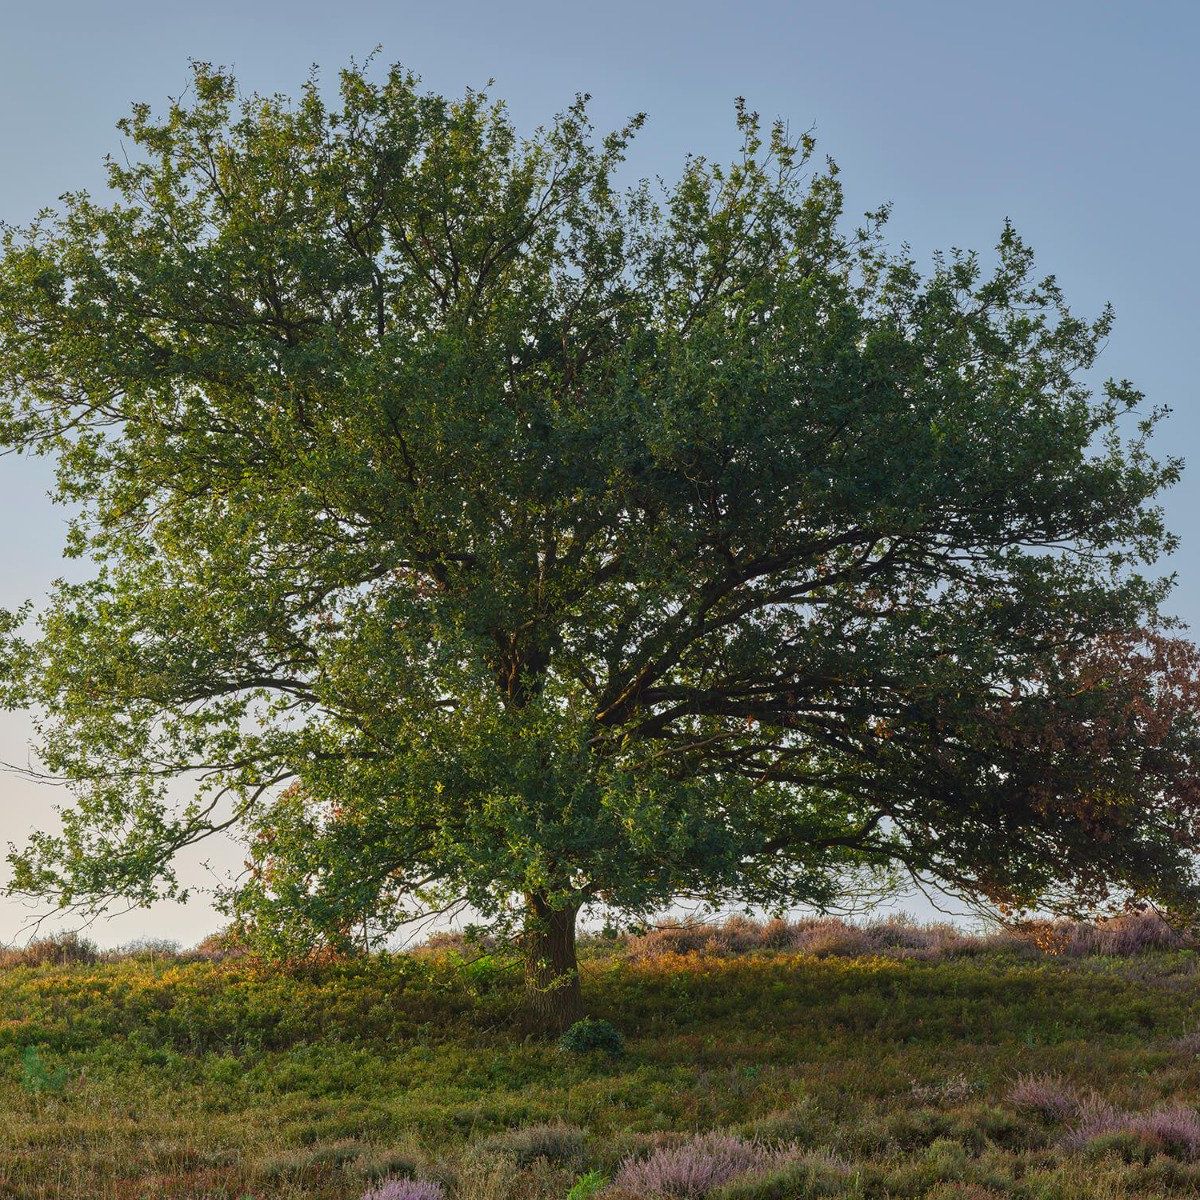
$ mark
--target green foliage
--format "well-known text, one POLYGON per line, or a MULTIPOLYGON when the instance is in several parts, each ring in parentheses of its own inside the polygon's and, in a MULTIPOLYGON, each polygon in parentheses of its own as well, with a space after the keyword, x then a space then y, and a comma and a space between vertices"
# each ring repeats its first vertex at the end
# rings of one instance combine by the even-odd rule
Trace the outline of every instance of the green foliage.
POLYGON ((61 1065, 53 1069, 47 1067, 37 1046, 30 1044, 21 1054, 21 1085, 29 1093, 36 1096, 61 1094, 66 1087, 68 1076, 66 1067, 61 1065))
POLYGON ((808 1200, 819 1197, 845 1197, 851 1175, 844 1164, 815 1156, 800 1159, 778 1169, 727 1184, 712 1193, 712 1200, 808 1200))
MULTIPOLYGON (((56 459, 58 496, 76 511, 67 550, 96 564, 89 579, 59 583, 28 636, 25 609, 2 618, 3 701, 41 712, 39 755, 76 788, 60 832, 41 831, 12 860, 14 889, 72 906, 182 895, 171 864, 182 849, 225 829, 248 841, 252 869, 223 902, 275 952, 367 945, 414 913, 458 899, 500 922, 525 903, 541 917, 597 903, 643 915, 676 896, 822 904, 901 865, 1008 904, 1089 905, 1120 888, 1183 904, 1196 898, 1189 838, 1197 816, 1194 656, 1130 631, 1155 627, 1165 588, 1152 566, 1173 545, 1156 500, 1180 469, 1148 448, 1158 414, 1129 383, 1085 384, 1112 320, 1077 318, 1013 229, 1004 227, 990 266, 970 252, 939 256, 928 274, 882 243, 883 211, 848 226, 837 169, 738 102, 739 152, 727 166, 696 155, 672 184, 620 186, 621 160, 642 119, 598 138, 582 99, 526 139, 487 94, 429 95, 409 71, 343 71, 333 99, 312 79, 296 98, 242 96, 228 72, 197 64, 192 87, 162 115, 139 103, 120 126, 129 153, 108 160, 109 203, 75 191, 0 247, 0 444, 56 459)), ((545 961, 568 978, 568 953, 545 961)))
POLYGON ((623 1035, 607 1019, 583 1018, 572 1025, 559 1039, 557 1044, 560 1051, 577 1054, 601 1053, 613 1058, 619 1057, 625 1052, 625 1043, 623 1035))
POLYGON ((607 1186, 608 1180, 602 1173, 596 1170, 590 1170, 578 1179, 567 1194, 566 1200, 591 1200, 601 1192, 607 1186))

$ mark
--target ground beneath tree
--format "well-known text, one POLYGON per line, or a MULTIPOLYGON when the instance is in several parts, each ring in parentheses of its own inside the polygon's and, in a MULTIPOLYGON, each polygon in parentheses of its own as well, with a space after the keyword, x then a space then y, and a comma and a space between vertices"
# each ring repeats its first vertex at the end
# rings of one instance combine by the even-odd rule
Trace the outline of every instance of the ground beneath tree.
POLYGON ((1133 955, 1049 953, 1009 940, 867 951, 829 935, 817 951, 739 949, 717 938, 685 954, 695 937, 589 950, 583 982, 589 1009, 622 1029, 627 1047, 623 1058, 571 1055, 521 1034, 519 965, 498 955, 454 951, 327 964, 284 972, 248 961, 187 961, 169 956, 75 965, 10 966, 0 972, 1 1053, 0 1194, 27 1198, 274 1197, 358 1198, 380 1179, 418 1176, 437 1183, 448 1200, 563 1200, 567 1195, 646 1196, 647 1191, 593 1192, 601 1177, 645 1188, 685 1163, 695 1179, 734 1163, 721 1186, 685 1194, 760 1200, 800 1197, 1069 1198, 1200 1196, 1200 956, 1191 949, 1153 949, 1133 955))

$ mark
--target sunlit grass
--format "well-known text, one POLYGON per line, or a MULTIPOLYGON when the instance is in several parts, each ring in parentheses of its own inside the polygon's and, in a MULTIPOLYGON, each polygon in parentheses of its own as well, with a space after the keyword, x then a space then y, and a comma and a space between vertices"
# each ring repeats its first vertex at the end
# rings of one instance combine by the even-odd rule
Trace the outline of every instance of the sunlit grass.
POLYGON ((710 1129, 790 1147, 811 1163, 780 1191, 731 1190, 729 1196, 951 1197, 960 1199, 1200 1195, 1200 1167, 1186 1150, 1124 1135, 1077 1148, 1067 1145, 1071 1122, 1009 1098, 1018 1079, 1046 1078, 1129 1113, 1195 1104, 1200 1094, 1200 1062, 1188 1034, 1200 1028, 1200 956, 1187 949, 1129 957, 1055 958, 992 952, 930 960, 663 952, 634 963, 622 952, 587 960, 583 978, 590 1008, 624 1032, 628 1051, 621 1059, 574 1057, 520 1032, 518 975, 503 958, 399 957, 280 972, 247 962, 132 961, 1 970, 0 1188, 21 1197, 359 1197, 374 1179, 413 1172, 441 1182, 453 1200, 560 1200, 586 1170, 612 1176, 623 1159, 710 1129), (66 1067, 62 1089, 35 1090, 22 1075, 22 1054, 34 1044, 47 1073, 66 1067), (504 1134, 527 1126, 570 1126, 563 1136, 504 1134), (541 1138, 552 1148, 543 1155, 514 1151, 541 1138))

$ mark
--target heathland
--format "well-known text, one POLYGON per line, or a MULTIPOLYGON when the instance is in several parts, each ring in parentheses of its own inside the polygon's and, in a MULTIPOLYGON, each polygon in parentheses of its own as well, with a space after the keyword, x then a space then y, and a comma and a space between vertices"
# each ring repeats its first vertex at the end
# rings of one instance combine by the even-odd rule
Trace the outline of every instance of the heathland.
POLYGON ((277 1197, 445 1196, 449 1200, 526 1200, 667 1195, 749 1200, 831 1197, 1042 1200, 1200 1195, 1200 952, 1154 917, 1129 917, 1099 927, 1061 924, 983 938, 898 922, 860 927, 828 921, 666 929, 637 938, 592 936, 583 948, 583 990, 589 1011, 624 1036, 623 1052, 572 1050, 522 1032, 519 968, 501 949, 446 940, 417 952, 275 966, 211 948, 184 954, 153 946, 106 956, 71 938, 8 954, 0 971, 0 1195, 32 1198, 277 1197))

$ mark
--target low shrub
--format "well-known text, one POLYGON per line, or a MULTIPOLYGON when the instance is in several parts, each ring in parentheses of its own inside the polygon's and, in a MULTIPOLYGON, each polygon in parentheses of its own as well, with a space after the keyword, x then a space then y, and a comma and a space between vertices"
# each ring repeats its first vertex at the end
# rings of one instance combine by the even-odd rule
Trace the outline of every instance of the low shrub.
POLYGON ((1155 1152, 1186 1160, 1200 1159, 1200 1116, 1194 1108, 1175 1106, 1139 1113, 1125 1112, 1107 1104, 1097 1103, 1084 1108, 1079 1124, 1062 1140, 1067 1149, 1118 1149, 1128 1158, 1151 1157, 1155 1152))
POLYGON ((261 1158, 253 1165, 252 1173, 256 1180, 278 1183, 286 1180, 293 1181, 300 1179, 311 1166, 311 1156, 308 1150, 292 1149, 274 1152, 261 1158))
POLYGON ((503 939, 487 932, 475 929, 466 930, 443 930, 433 932, 418 945, 414 947, 414 952, 444 953, 451 952, 463 955, 474 955, 494 953, 503 946, 503 939))
POLYGON ((1169 1044, 1171 1049, 1187 1055, 1200 1055, 1200 1030, 1195 1030, 1174 1039, 1169 1044))
POLYGON ((612 1183, 617 1191, 635 1196, 681 1198, 688 1200, 709 1196, 715 1189, 741 1176, 764 1173, 783 1164, 789 1152, 727 1134, 711 1133, 691 1140, 679 1146, 662 1148, 645 1157, 628 1161, 620 1167, 612 1183))
POLYGON ((362 1149, 361 1143, 351 1138, 342 1138, 335 1141, 312 1146, 308 1152, 308 1165, 315 1167, 321 1166, 340 1167, 352 1163, 361 1155, 362 1149))
POLYGON ((581 1163, 584 1156, 584 1132, 578 1128, 567 1124, 542 1124, 509 1130, 484 1139, 480 1144, 481 1151, 511 1158, 522 1169, 540 1159, 559 1164, 574 1165, 581 1163))
POLYGON ((392 1177, 416 1178, 419 1172, 419 1165, 415 1156, 406 1150, 400 1149, 372 1150, 362 1151, 352 1162, 346 1164, 347 1173, 355 1178, 366 1181, 377 1181, 392 1177))
POLYGON ((812 1140, 814 1125, 814 1112, 812 1102, 805 1098, 785 1109, 773 1111, 739 1126, 739 1133, 757 1142, 775 1144, 807 1144, 812 1140))
POLYGON ((955 1105, 969 1099, 976 1090, 976 1085, 961 1072, 932 1083, 913 1082, 910 1089, 911 1096, 919 1105, 955 1105))
POLYGON ((1132 956, 1154 951, 1177 950, 1196 946, 1196 939, 1190 932, 1171 926, 1160 914, 1152 911, 1133 912, 1095 921, 1048 920, 1027 922, 1017 927, 1016 933, 1031 942, 1042 952, 1049 955, 1079 958, 1093 956, 1132 956))
POLYGON ((220 962, 249 957, 250 948, 245 938, 236 928, 228 927, 208 935, 189 950, 182 952, 182 958, 191 961, 220 962))
POLYGON ((368 1189, 363 1195, 362 1200, 445 1200, 445 1191, 440 1184, 431 1180, 400 1178, 387 1179, 378 1186, 368 1189))
POLYGON ((623 1055, 625 1048, 624 1037, 609 1021, 601 1019, 584 1018, 571 1026, 561 1037, 558 1042, 558 1048, 563 1052, 581 1054, 600 1052, 614 1058, 623 1055))
POLYGON ((171 939, 147 937, 137 939, 111 951, 105 952, 103 956, 105 961, 116 962, 131 960, 137 962, 184 961, 185 957, 178 942, 171 939))
POLYGON ((58 1095, 64 1091, 67 1083, 67 1068, 61 1065, 52 1069, 46 1065, 37 1046, 29 1045, 23 1051, 21 1061, 21 1082, 24 1089, 32 1095, 58 1095))
POLYGON ((1078 1115, 1084 1104, 1083 1098, 1075 1087, 1058 1075, 1024 1075, 1017 1078, 1007 1095, 1008 1101, 1015 1107, 1027 1112, 1032 1112, 1052 1121, 1066 1121, 1078 1115))

